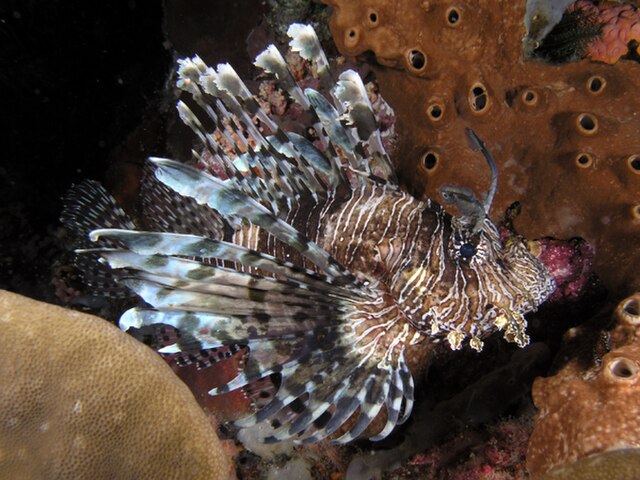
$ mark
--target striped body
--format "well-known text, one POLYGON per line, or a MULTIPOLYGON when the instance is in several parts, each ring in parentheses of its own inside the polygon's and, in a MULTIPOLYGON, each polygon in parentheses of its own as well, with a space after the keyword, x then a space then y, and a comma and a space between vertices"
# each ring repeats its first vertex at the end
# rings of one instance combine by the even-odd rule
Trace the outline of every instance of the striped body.
MULTIPOLYGON (((494 225, 487 219, 483 224, 482 238, 478 243, 476 255, 469 261, 461 257, 458 251, 460 246, 454 239, 452 217, 435 202, 418 200, 409 194, 371 182, 358 188, 332 194, 322 202, 312 202, 288 212, 284 220, 323 248, 362 281, 375 281, 380 289, 392 297, 397 309, 391 315, 401 314, 410 327, 403 341, 413 344, 427 340, 434 341, 446 336, 452 349, 460 348, 465 337, 471 337, 470 345, 479 351, 482 346, 482 337, 498 328, 510 327, 506 337, 522 346, 529 342, 523 328, 523 314, 537 307, 548 291, 551 283, 544 267, 532 258, 522 241, 515 240, 505 248, 494 225), (541 279, 547 280, 538 290, 530 288, 541 279)), ((309 267, 314 267, 289 246, 255 225, 247 225, 232 234, 231 242, 309 267)))
MULTIPOLYGON (((443 200, 456 205, 463 215, 454 218, 435 202, 416 199, 399 188, 361 78, 347 69, 334 85, 327 60, 311 27, 293 24, 290 29, 292 50, 303 58, 326 92, 302 89, 273 45, 259 55, 255 63, 278 80, 284 96, 306 114, 305 134, 287 131, 259 104, 229 65, 210 68, 198 58, 181 60, 178 86, 191 95, 194 105, 177 104, 181 118, 195 132, 203 147, 194 154, 199 168, 166 159, 150 159, 155 170, 144 191, 145 231, 136 231, 129 220, 120 221, 123 228, 98 228, 89 235, 98 248, 91 251, 105 259, 120 284, 139 295, 146 303, 124 313, 119 322, 122 330, 169 324, 181 333, 176 342, 160 349, 207 368, 237 351, 249 351, 243 370, 228 383, 209 392, 212 396, 239 389, 249 394, 271 379, 278 391, 252 415, 237 422, 242 428, 265 422, 273 428, 264 441, 289 439, 308 444, 328 437, 344 443, 364 435, 379 441, 408 418, 413 404, 413 374, 423 368, 434 343, 445 339, 453 350, 466 344, 480 351, 483 337, 497 330, 521 346, 528 344, 524 314, 537 308, 554 289, 553 280, 517 236, 503 241, 487 215, 496 186, 495 164, 476 135, 470 132, 470 148, 482 150, 495 178, 483 204, 463 187, 443 187, 443 200), (367 429, 377 416, 385 422, 373 431, 367 429)), ((115 205, 105 192, 92 184, 78 187, 72 196, 80 199, 63 214, 64 222, 80 231, 108 225, 100 216, 115 205)))

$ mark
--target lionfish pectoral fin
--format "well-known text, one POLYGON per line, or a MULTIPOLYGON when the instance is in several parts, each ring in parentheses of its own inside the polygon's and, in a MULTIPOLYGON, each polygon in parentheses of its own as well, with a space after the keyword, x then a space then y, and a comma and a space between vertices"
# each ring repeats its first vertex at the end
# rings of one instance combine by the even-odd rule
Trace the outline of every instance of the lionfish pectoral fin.
POLYGON ((346 442, 361 435, 383 407, 387 410, 387 423, 376 439, 384 437, 409 414, 413 399, 413 382, 402 357, 392 364, 381 365, 369 346, 353 328, 351 316, 358 313, 358 304, 369 304, 374 300, 350 285, 342 286, 337 278, 297 268, 275 258, 234 245, 189 235, 135 232, 119 230, 94 231, 92 237, 117 241, 125 250, 103 250, 101 254, 120 276, 122 281, 154 308, 135 308, 126 312, 119 323, 122 329, 162 324, 175 328, 181 337, 169 349, 168 353, 201 361, 198 352, 219 350, 232 353, 233 346, 246 346, 249 352, 242 370, 235 378, 209 393, 215 395, 238 389, 248 390, 257 382, 274 375, 281 376, 276 395, 255 414, 237 422, 240 427, 268 421, 275 429, 265 441, 293 438, 299 442, 313 442, 340 433, 335 442, 346 442), (197 256, 203 259, 213 253, 218 258, 277 273, 278 279, 231 270, 181 257, 197 256), (350 426, 342 427, 350 419, 350 426))
POLYGON ((304 357, 305 361, 295 361, 286 365, 288 375, 282 375, 282 383, 272 402, 255 414, 235 422, 238 426, 247 427, 266 421, 275 429, 261 440, 267 443, 293 438, 299 444, 315 443, 329 437, 333 443, 346 443, 361 436, 383 409, 387 411, 387 420, 382 430, 370 438, 378 441, 384 438, 410 414, 413 400, 413 381, 403 361, 397 366, 381 369, 355 355, 349 355, 348 350, 339 345, 332 349, 312 352, 310 358, 304 357), (405 373, 399 373, 404 367, 405 373))
MULTIPOLYGON (((232 380, 210 392, 215 395, 239 389, 250 390, 254 384, 274 375, 281 376, 277 392, 258 412, 236 422, 238 426, 246 427, 262 422, 269 422, 275 430, 262 440, 266 442, 292 438, 302 443, 314 442, 335 434, 342 428, 336 442, 346 442, 361 435, 380 411, 386 407, 388 416, 386 427, 375 438, 383 438, 401 421, 400 412, 403 405, 406 417, 411 408, 413 384, 404 360, 384 367, 370 354, 359 353, 357 346, 360 339, 350 324, 349 313, 359 302, 371 302, 347 288, 324 281, 321 275, 288 267, 276 259, 254 253, 244 256, 230 249, 225 256, 225 242, 201 239, 197 244, 193 236, 102 230, 93 236, 116 240, 132 250, 105 250, 101 252, 108 263, 122 274, 121 282, 134 290, 154 308, 133 308, 121 317, 120 328, 125 329, 161 324, 174 328, 181 335, 168 353, 196 362, 204 362, 200 356, 202 351, 237 352, 237 346, 246 345, 249 351, 242 371, 232 380), (245 261, 279 273, 281 280, 235 271, 182 258, 151 253, 157 250, 168 252, 164 245, 171 245, 174 253, 206 255, 203 250, 215 248, 225 258, 245 261), (341 427, 353 417, 347 432, 341 427)), ((215 356, 206 362, 220 360, 215 356)))

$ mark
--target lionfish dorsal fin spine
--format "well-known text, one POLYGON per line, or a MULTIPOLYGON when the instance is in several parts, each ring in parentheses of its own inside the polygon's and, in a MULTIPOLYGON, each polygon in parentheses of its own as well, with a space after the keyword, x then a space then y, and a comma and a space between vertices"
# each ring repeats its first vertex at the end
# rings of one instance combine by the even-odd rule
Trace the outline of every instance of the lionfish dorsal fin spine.
POLYGON ((373 109, 364 85, 360 76, 352 70, 347 70, 341 73, 334 89, 335 96, 344 107, 345 111, 344 115, 347 119, 347 124, 351 125, 358 142, 357 151, 368 152, 368 162, 375 175, 384 179, 391 184, 397 184, 394 167, 384 147, 373 109))
POLYGON ((290 98, 308 112, 322 150, 301 135, 283 131, 277 122, 262 107, 230 65, 221 64, 214 70, 197 57, 180 61, 178 86, 191 94, 194 100, 212 120, 217 130, 232 148, 232 154, 250 166, 243 170, 236 167, 210 133, 206 132, 196 115, 183 103, 179 103, 180 116, 194 131, 229 176, 238 179, 244 178, 242 191, 254 197, 277 214, 288 205, 281 197, 325 199, 327 190, 334 190, 346 182, 352 181, 358 183, 369 181, 397 184, 393 168, 385 151, 366 90, 358 74, 352 71, 343 72, 337 84, 333 82, 328 62, 312 28, 301 25, 292 25, 289 30, 292 51, 316 65, 316 72, 328 97, 311 87, 303 90, 292 75, 283 57, 272 44, 256 58, 255 64, 275 76, 290 98), (284 149, 290 166, 285 172, 277 171, 271 159, 281 157, 284 149), (252 180, 251 173, 255 170, 259 178, 252 180), (356 175, 347 174, 347 170, 360 172, 356 175), (265 187, 269 193, 260 193, 265 187))
POLYGON ((279 50, 273 45, 269 45, 266 49, 257 56, 253 65, 263 69, 267 73, 272 73, 277 79, 280 84, 294 100, 306 110, 309 110, 310 105, 304 94, 304 93, 291 74, 285 60, 279 50))
POLYGON ((299 53, 302 58, 309 61, 315 61, 319 77, 324 88, 329 92, 333 86, 333 80, 328 60, 321 46, 315 31, 310 25, 306 25, 294 23, 290 25, 287 31, 287 35, 291 38, 290 47, 293 52, 299 53))

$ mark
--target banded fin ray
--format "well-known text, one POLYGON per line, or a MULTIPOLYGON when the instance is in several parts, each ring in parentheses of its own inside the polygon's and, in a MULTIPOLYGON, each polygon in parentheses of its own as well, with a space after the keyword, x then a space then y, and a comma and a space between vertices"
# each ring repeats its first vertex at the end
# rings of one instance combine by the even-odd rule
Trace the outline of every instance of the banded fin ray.
POLYGON ((224 314, 198 311, 176 310, 154 310, 146 308, 136 307, 125 312, 120 320, 120 327, 124 330, 162 323, 176 328, 183 334, 185 333, 199 345, 211 348, 227 345, 252 343, 256 348, 260 342, 282 338, 293 340, 307 334, 314 329, 324 329, 340 324, 335 315, 326 314, 324 318, 312 319, 300 319, 292 322, 289 316, 272 316, 268 320, 262 315, 253 313, 248 315, 236 314, 224 314))
MULTIPOLYGON (((288 136, 275 121, 270 118, 262 108, 232 67, 228 64, 220 64, 218 68, 218 86, 229 93, 241 107, 243 116, 249 114, 256 117, 260 122, 264 123, 274 135, 264 138, 253 124, 249 130, 254 137, 258 137, 259 145, 268 151, 273 149, 273 145, 269 140, 274 137, 280 144, 289 144, 288 154, 294 161, 295 167, 286 172, 288 178, 301 180, 308 191, 315 195, 326 192, 326 186, 322 184, 308 160, 296 147, 296 143, 291 143, 288 136)), ((305 193, 302 189, 298 193, 305 193)))
MULTIPOLYGON (((240 426, 246 427, 264 421, 287 417, 289 421, 264 441, 280 440, 293 437, 304 443, 316 442, 336 432, 349 417, 361 410, 352 429, 333 441, 343 444, 359 436, 385 405, 390 412, 388 424, 394 426, 398 423, 393 412, 413 394, 394 380, 393 371, 383 370, 370 364, 370 356, 363 359, 347 355, 352 346, 353 338, 342 329, 316 327, 313 331, 306 330, 306 325, 300 325, 299 335, 282 335, 274 332, 270 335, 267 331, 273 325, 265 326, 263 332, 256 332, 252 324, 243 322, 243 318, 199 312, 174 311, 167 312, 139 309, 126 311, 121 320, 121 328, 140 327, 161 322, 175 327, 181 331, 200 332, 210 331, 223 332, 229 336, 223 343, 206 334, 196 333, 194 341, 184 341, 187 347, 194 350, 210 349, 233 345, 233 353, 239 351, 242 344, 248 345, 250 352, 245 369, 226 385, 210 391, 214 395, 240 388, 249 388, 253 383, 277 373, 282 375, 282 382, 275 397, 263 408, 254 414, 236 422, 240 426), (285 411, 305 393, 309 397, 295 413, 285 411), (327 429, 316 428, 313 422, 322 416, 330 418, 327 429), (318 348, 318 337, 335 342, 331 348, 318 348), (273 355, 276 341, 281 354, 273 355), (286 342, 290 346, 283 355, 282 348, 286 342)), ((164 348, 165 353, 177 353, 182 349, 164 348)), ((392 428, 387 428, 376 437, 383 438, 392 428)), ((221 360, 214 356, 208 361, 215 362, 221 360)))
MULTIPOLYGON (((250 117, 230 94, 217 86, 217 73, 197 56, 191 59, 180 60, 179 77, 178 86, 191 94, 196 102, 213 122, 217 130, 235 152, 236 160, 232 159, 218 143, 211 133, 207 133, 197 115, 183 102, 179 101, 177 106, 181 119, 194 131, 217 164, 221 166, 229 180, 246 193, 268 204, 274 213, 278 213, 281 207, 279 203, 286 199, 299 196, 302 191, 310 191, 299 174, 290 171, 285 164, 280 165, 273 160, 270 152, 253 148, 245 137, 245 130, 250 129, 253 141, 267 148, 269 143, 255 127, 250 117), (227 107, 237 113, 231 116, 227 107), (255 175, 254 169, 257 169, 259 176, 255 175), (274 170, 267 175, 269 169, 274 170)), ((198 154, 194 153, 197 159, 202 157, 198 154)))
POLYGON ((207 287, 208 292, 197 291, 193 284, 207 286, 205 282, 193 282, 185 284, 183 288, 173 288, 153 280, 146 279, 143 274, 131 277, 124 276, 119 281, 132 289, 147 302, 162 310, 194 310, 206 312, 246 315, 261 313, 269 316, 274 315, 288 316, 303 315, 322 317, 325 313, 329 313, 337 307, 329 302, 307 302, 304 296, 291 293, 284 294, 277 292, 254 290, 243 287, 227 287, 216 285, 211 285, 207 287))
POLYGON ((141 182, 142 211, 144 215, 145 228, 156 231, 203 235, 209 238, 218 239, 223 237, 225 225, 223 220, 218 213, 205 206, 198 205, 196 201, 189 197, 176 196, 173 190, 156 179, 152 169, 148 163, 141 182))
POLYGON ((185 164, 165 159, 154 158, 150 160, 157 165, 156 174, 157 178, 180 194, 194 198, 199 203, 208 205, 228 218, 241 217, 264 229, 271 235, 280 240, 299 252, 323 271, 336 278, 341 278, 350 283, 357 283, 355 277, 319 246, 305 237, 293 227, 277 217, 265 207, 253 199, 244 195, 239 190, 228 188, 226 184, 218 179, 185 164))
POLYGON ((162 254, 166 256, 198 257, 205 259, 219 259, 259 269, 289 279, 313 286, 320 291, 335 292, 335 285, 348 288, 350 296, 358 296, 369 297, 372 293, 362 286, 348 280, 341 276, 335 278, 332 274, 319 273, 279 259, 273 256, 246 248, 239 245, 223 241, 210 239, 193 235, 152 232, 141 232, 130 230, 108 229, 99 229, 91 232, 90 237, 94 241, 103 238, 116 240, 129 250, 142 255, 149 255, 162 254))
POLYGON ((355 170, 367 174, 369 173, 368 164, 361 154, 364 152, 356 151, 357 142, 352 133, 341 124, 341 114, 323 95, 315 90, 309 88, 305 90, 305 94, 317 115, 332 144, 338 147, 342 153, 346 156, 350 166, 355 170))
POLYGON ((284 58, 275 45, 271 44, 255 58, 254 64, 268 73, 272 73, 277 79, 280 85, 303 109, 308 110, 310 105, 302 90, 293 77, 284 58))
POLYGON ((333 86, 333 80, 328 60, 321 46, 314 29, 309 25, 294 23, 288 27, 287 34, 291 39, 289 44, 292 51, 300 54, 300 56, 306 60, 315 62, 320 80, 327 91, 331 90, 333 86))
MULTIPOLYGON (((398 423, 398 414, 403 402, 407 402, 404 387, 395 369, 391 370, 390 375, 383 371, 378 376, 367 358, 364 362, 348 355, 342 355, 342 359, 329 365, 314 366, 312 362, 309 369, 295 373, 301 378, 311 379, 304 384, 304 393, 300 394, 300 388, 296 391, 285 381, 275 398, 280 401, 280 405, 276 404, 273 409, 282 408, 279 417, 285 417, 289 420, 264 440, 268 442, 278 441, 297 436, 300 443, 314 443, 334 434, 343 423, 360 408, 360 414, 354 426, 342 436, 334 439, 334 443, 345 443, 359 436, 385 405, 389 414, 384 430, 371 439, 380 440, 386 437, 398 423), (372 389, 362 388, 372 374, 376 375, 376 382, 381 385, 381 395, 371 395, 372 389), (354 401, 346 401, 354 392, 349 386, 354 384, 361 386, 361 390, 354 395, 354 401), (284 413, 288 409, 294 411, 284 413)), ((264 420, 271 412, 260 412, 238 423, 243 426, 264 420)), ((289 383, 296 385, 293 379, 289 383)))
POLYGON ((336 98, 344 105, 345 112, 343 115, 358 141, 355 150, 367 158, 367 162, 372 172, 376 177, 384 179, 389 184, 398 185, 394 167, 383 145, 373 110, 364 85, 360 76, 352 70, 347 70, 341 73, 334 89, 336 98))
MULTIPOLYGON (((394 173, 381 141, 371 106, 359 76, 353 71, 344 72, 335 89, 330 72, 329 65, 312 28, 294 24, 289 29, 292 51, 299 52, 302 57, 315 63, 324 88, 333 101, 333 105, 320 93, 312 89, 302 90, 288 70, 286 63, 275 47, 269 46, 256 60, 256 65, 274 74, 290 97, 309 113, 317 134, 324 144, 324 152, 320 151, 305 138, 293 132, 285 132, 263 109, 230 65, 222 63, 214 70, 197 57, 181 61, 179 86, 190 93, 232 145, 236 155, 247 168, 236 168, 230 176, 241 181, 243 191, 257 199, 277 214, 284 208, 283 198, 297 202, 301 196, 324 196, 326 189, 332 190, 345 181, 342 162, 337 151, 348 159, 348 166, 367 177, 371 175, 368 156, 373 167, 375 180, 397 185, 394 173), (264 134, 252 123, 255 117, 271 134, 264 134), (257 176, 252 174, 252 167, 258 172, 257 176), (282 161, 282 154, 290 161, 282 161), (224 125, 220 118, 228 119, 224 125)), ((196 116, 182 101, 178 105, 181 116, 216 158, 228 169, 234 170, 224 153, 201 124, 196 116)), ((359 174, 353 177, 357 183, 364 181, 359 174)))
MULTIPOLYGON (((197 91, 196 101, 215 122, 219 132, 231 131, 226 136, 238 156, 249 160, 249 167, 256 167, 260 175, 247 178, 245 183, 248 187, 247 194, 251 188, 251 182, 261 178, 295 195, 322 194, 326 189, 307 160, 289 140, 288 135, 267 115, 231 66, 227 64, 220 64, 217 71, 203 64, 199 57, 190 60, 186 59, 181 61, 179 86, 190 92, 197 91), (292 160, 291 164, 275 161, 279 153, 273 142, 274 137, 279 144, 288 144, 290 148, 288 157, 292 160), (260 120, 273 135, 265 137, 252 121, 254 117, 260 120), (256 145, 252 146, 245 138, 245 131, 256 145), (226 124, 221 123, 220 118, 228 119, 226 124)), ((205 133, 201 123, 182 101, 178 103, 181 115, 209 149, 219 156, 225 155, 211 138, 210 134, 205 133)), ((250 172, 236 169, 235 177, 240 178, 250 172)))
MULTIPOLYGON (((256 57, 254 65, 264 70, 265 73, 273 74, 277 80, 280 87, 284 89, 295 102, 302 107, 302 109, 311 114, 311 121, 313 128, 329 158, 333 172, 329 179, 330 188, 335 189, 338 185, 346 180, 341 172, 341 165, 337 158, 337 155, 330 142, 315 111, 311 108, 311 104, 307 98, 302 88, 297 83, 290 71, 288 65, 275 45, 271 44, 261 53, 256 57)), ((296 138, 291 135, 300 136, 292 132, 285 133, 289 138, 300 150, 300 153, 311 161, 313 165, 317 167, 317 163, 313 162, 309 155, 312 150, 308 148, 300 149, 300 144, 296 144, 296 138)), ((310 155, 317 155, 324 157, 319 151, 310 155)))
POLYGON ((352 300, 355 296, 343 288, 333 288, 325 286, 321 290, 307 283, 289 278, 277 279, 218 266, 214 266, 189 259, 156 255, 140 255, 127 250, 101 250, 100 255, 106 259, 112 269, 126 270, 119 274, 122 278, 133 277, 155 282, 166 287, 205 293, 219 293, 225 295, 230 295, 234 288, 243 288, 255 293, 247 295, 256 297, 260 296, 260 292, 279 293, 283 295, 303 296, 324 301, 329 301, 333 298, 347 299, 352 300))
POLYGON ((329 136, 349 158, 351 167, 357 171, 364 172, 369 175, 371 166, 375 176, 392 185, 398 185, 395 170, 384 148, 372 107, 360 76, 352 70, 346 70, 340 74, 338 82, 334 84, 329 64, 313 28, 309 25, 291 24, 287 33, 291 39, 290 44, 291 50, 298 53, 305 59, 315 63, 322 85, 332 98, 335 108, 331 107, 321 94, 311 89, 305 90, 305 94, 309 99, 329 136))

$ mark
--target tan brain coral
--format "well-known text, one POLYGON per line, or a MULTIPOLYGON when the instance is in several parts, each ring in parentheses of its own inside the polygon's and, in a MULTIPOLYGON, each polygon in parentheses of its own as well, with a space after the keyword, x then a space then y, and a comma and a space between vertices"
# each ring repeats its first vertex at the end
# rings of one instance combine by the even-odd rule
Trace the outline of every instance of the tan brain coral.
POLYGON ((539 410, 534 431, 530 440, 527 458, 527 466, 533 478, 538 478, 546 472, 562 465, 569 464, 593 454, 608 451, 640 447, 640 292, 620 302, 614 316, 619 323, 611 333, 609 347, 613 350, 604 355, 599 363, 589 370, 583 370, 576 361, 569 362, 556 376, 536 379, 533 386, 534 403, 539 410))
POLYGON ((542 480, 608 480, 612 479, 619 480, 637 480, 640 469, 640 449, 624 449, 626 450, 613 451, 595 455, 567 466, 554 470, 543 477, 542 480))
POLYGON ((3 391, 0 397, 0 477, 8 479, 155 479, 159 478, 192 479, 226 479, 232 476, 231 461, 224 451, 212 425, 187 388, 156 353, 102 319, 38 302, 0 290, 0 348, 3 354, 0 370, 3 391))
POLYGON ((380 65, 374 68, 383 96, 396 111, 398 140, 394 158, 401 179, 414 193, 438 199, 442 184, 466 185, 479 193, 487 190, 491 177, 482 157, 465 143, 464 129, 471 126, 484 141, 498 163, 499 187, 492 214, 498 218, 512 202, 520 201, 523 209, 515 225, 528 239, 551 235, 560 238, 583 237, 596 248, 596 271, 609 287, 630 291, 640 287, 640 255, 634 254, 634 245, 640 244, 640 102, 640 63, 620 62, 615 65, 596 64, 586 60, 556 66, 523 57, 525 1, 462 0, 372 0, 368 1, 326 0, 333 8, 331 27, 337 46, 344 55, 355 56, 372 52, 380 65))

